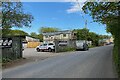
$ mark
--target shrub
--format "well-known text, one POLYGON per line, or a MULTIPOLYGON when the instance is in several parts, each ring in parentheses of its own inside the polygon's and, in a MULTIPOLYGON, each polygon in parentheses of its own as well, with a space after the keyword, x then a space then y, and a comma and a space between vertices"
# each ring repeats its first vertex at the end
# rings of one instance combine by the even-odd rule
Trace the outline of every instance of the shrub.
POLYGON ((58 51, 61 52, 73 51, 75 50, 75 48, 69 47, 65 47, 61 49, 58 51))
POLYGON ((120 65, 119 67, 120 63, 119 64, 120 59, 118 55, 119 54, 118 50, 119 52, 118 47, 117 45, 114 45, 113 54, 113 59, 116 66, 118 73, 119 78, 120 76, 120 65))
POLYGON ((7 58, 3 58, 2 61, 2 63, 6 63, 12 61, 11 59, 7 58))

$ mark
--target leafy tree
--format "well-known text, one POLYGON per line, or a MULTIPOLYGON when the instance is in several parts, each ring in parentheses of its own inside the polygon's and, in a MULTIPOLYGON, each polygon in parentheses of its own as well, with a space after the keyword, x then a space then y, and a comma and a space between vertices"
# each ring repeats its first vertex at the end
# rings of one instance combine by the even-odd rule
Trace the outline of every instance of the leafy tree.
POLYGON ((105 35, 99 35, 100 39, 108 39, 112 36, 105 35))
POLYGON ((33 22, 33 16, 29 14, 27 14, 23 12, 22 3, 20 2, 3 2, 2 5, 2 29, 3 35, 5 35, 9 33, 10 31, 9 30, 13 27, 17 27, 22 28, 23 26, 30 27, 31 25, 32 20, 33 22))
POLYGON ((105 24, 107 29, 107 32, 109 32, 113 35, 114 39, 115 47, 114 45, 115 50, 114 48, 115 52, 116 56, 115 55, 116 59, 117 62, 116 63, 118 64, 119 74, 120 72, 120 25, 119 27, 120 23, 120 8, 119 10, 120 6, 120 2, 91 2, 93 3, 89 2, 86 2, 84 6, 83 7, 84 12, 91 15, 94 21, 97 22, 102 23, 100 24, 105 24))
POLYGON ((37 34, 34 32, 30 33, 30 36, 38 39, 41 41, 43 41, 43 35, 41 34, 37 34))
POLYGON ((112 32, 110 33, 116 37, 116 38, 119 37, 120 37, 119 34, 120 36, 120 27, 119 26, 120 22, 119 24, 120 19, 119 21, 120 16, 119 13, 119 9, 118 8, 120 7, 120 3, 118 2, 94 2, 90 3, 92 2, 87 2, 84 6, 83 8, 84 12, 90 14, 95 22, 100 22, 98 23, 106 24, 107 30, 108 32, 112 32))
POLYGON ((98 46, 99 44, 99 39, 100 39, 99 35, 93 32, 89 32, 87 40, 90 41, 92 41, 92 43, 94 46, 98 46))
POLYGON ((39 34, 37 35, 40 41, 42 42, 43 40, 43 35, 41 34, 39 34))
POLYGON ((37 38, 37 34, 35 32, 32 32, 31 34, 30 32, 30 36, 37 38))
POLYGON ((17 35, 27 36, 29 34, 21 30, 10 30, 10 33, 7 35, 14 35, 12 36, 17 35))
POLYGON ((41 27, 39 30, 40 33, 53 32, 59 31, 59 29, 58 28, 48 27, 41 27))
POLYGON ((73 30, 77 32, 77 40, 87 40, 88 34, 89 34, 89 30, 85 28, 81 29, 73 30))
POLYGON ((84 28, 82 29, 73 30, 77 32, 77 40, 85 40, 92 41, 92 42, 94 46, 98 46, 99 39, 99 35, 93 32, 89 32, 89 29, 84 28))

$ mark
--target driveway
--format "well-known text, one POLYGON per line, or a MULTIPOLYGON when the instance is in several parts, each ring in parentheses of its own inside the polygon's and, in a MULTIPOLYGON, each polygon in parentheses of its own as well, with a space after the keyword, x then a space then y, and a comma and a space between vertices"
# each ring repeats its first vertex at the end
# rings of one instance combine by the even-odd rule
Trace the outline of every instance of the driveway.
POLYGON ((33 61, 37 61, 45 59, 49 57, 50 57, 58 55, 60 55, 53 52, 38 52, 34 49, 36 48, 25 48, 25 50, 23 52, 23 57, 25 58, 33 61))
POLYGON ((19 60, 12 61, 8 63, 3 64, 2 69, 6 69, 10 68, 15 67, 29 63, 34 62, 40 61, 45 59, 51 57, 59 55, 59 54, 54 53, 50 52, 38 52, 34 49, 36 48, 25 48, 23 52, 23 58, 21 59, 17 59, 19 60))
MULTIPOLYGON (((46 59, 41 61, 37 61, 32 63, 30 63, 13 68, 9 69, 7 69, 3 70, 3 78, 117 78, 117 74, 112 60, 112 52, 113 46, 111 45, 107 46, 105 46, 93 48, 88 51, 80 51, 70 52, 66 52, 66 54, 56 56, 52 57, 46 59)), ((40 55, 38 52, 37 55, 40 55)), ((27 57, 27 54, 26 55, 27 57)))

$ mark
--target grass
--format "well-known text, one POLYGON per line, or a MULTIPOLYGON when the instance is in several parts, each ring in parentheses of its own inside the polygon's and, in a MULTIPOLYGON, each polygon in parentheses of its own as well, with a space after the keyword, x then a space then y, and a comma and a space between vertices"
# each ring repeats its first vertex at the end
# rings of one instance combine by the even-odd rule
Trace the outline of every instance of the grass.
POLYGON ((92 45, 88 47, 91 48, 97 47, 93 45, 92 45))
POLYGON ((60 48, 59 52, 66 52, 71 51, 75 51, 75 48, 69 47, 65 47, 61 49, 60 48))

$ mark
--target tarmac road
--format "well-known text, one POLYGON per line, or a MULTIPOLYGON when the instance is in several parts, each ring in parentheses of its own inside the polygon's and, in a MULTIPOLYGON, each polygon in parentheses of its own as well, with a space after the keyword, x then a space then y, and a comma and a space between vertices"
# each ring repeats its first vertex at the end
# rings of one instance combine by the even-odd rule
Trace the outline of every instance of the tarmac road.
MULTIPOLYGON (((112 53, 113 45, 107 45, 109 46, 104 46, 100 47, 92 48, 88 51, 83 51, 67 52, 65 52, 69 54, 62 55, 58 55, 53 57, 48 58, 44 60, 30 63, 16 67, 8 69, 3 70, 3 74, 2 77, 5 78, 117 78, 117 74, 112 60, 112 53)), ((54 53, 57 54, 62 54, 60 53, 54 53)))

